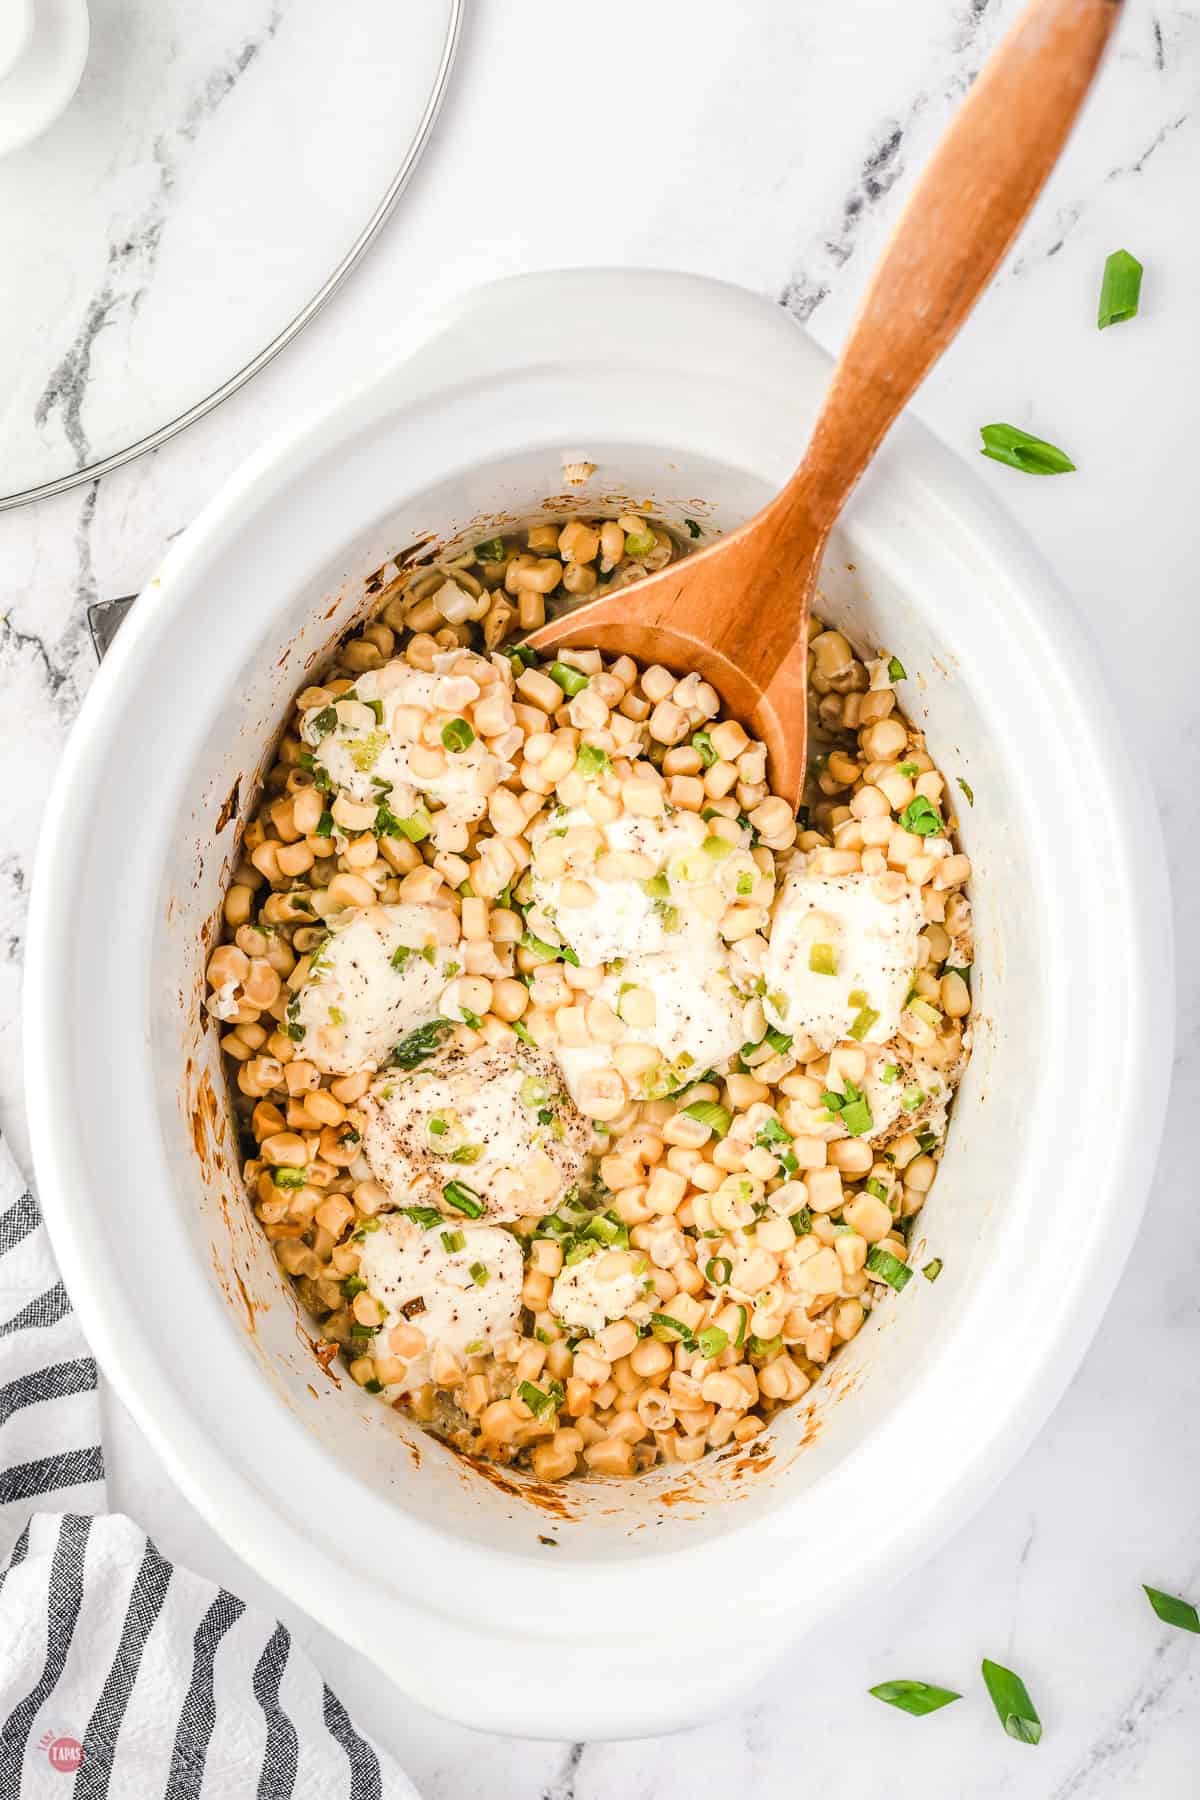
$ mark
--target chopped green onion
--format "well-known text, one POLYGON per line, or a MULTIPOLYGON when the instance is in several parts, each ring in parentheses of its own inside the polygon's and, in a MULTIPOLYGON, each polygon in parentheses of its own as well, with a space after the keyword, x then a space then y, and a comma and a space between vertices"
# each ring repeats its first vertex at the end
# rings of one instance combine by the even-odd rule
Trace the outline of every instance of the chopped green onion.
POLYGON ((443 1230, 440 1235, 442 1245, 448 1254, 452 1254, 465 1248, 465 1234, 460 1230, 447 1231, 443 1230))
POLYGON ((480 1287, 486 1286, 490 1278, 490 1271, 484 1263, 478 1261, 470 1265, 469 1271, 475 1284, 480 1287))
POLYGON ((788 1217, 795 1236, 800 1237, 810 1234, 812 1227, 812 1214, 810 1209, 806 1205, 788 1217))
POLYGON ((556 660, 550 666, 547 672, 552 680, 561 687, 568 697, 574 697, 589 685, 589 677, 577 668, 556 660))
POLYGON ((527 1027, 519 1020, 510 1021, 512 1029, 519 1040, 530 1046, 534 1046, 535 1042, 527 1027))
POLYGON ((900 1063, 884 1063, 883 1067, 879 1072, 879 1078, 885 1087, 890 1087, 900 1072, 900 1063))
POLYGON ((271 1171, 272 1179, 276 1187, 287 1190, 296 1190, 305 1186, 307 1179, 306 1171, 302 1168, 284 1165, 274 1167, 271 1171))
POLYGON ((927 837, 941 832, 944 828, 942 819, 927 797, 918 794, 901 812, 899 822, 904 830, 921 837, 927 837))
POLYGON ((740 1318, 738 1330, 733 1341, 735 1348, 741 1348, 745 1340, 748 1312, 745 1306, 739 1304, 737 1308, 740 1318))
POLYGON ((727 1257, 710 1257, 705 1265, 705 1277, 711 1284, 719 1286, 728 1284, 732 1275, 732 1261, 727 1257))
POLYGON ((727 1134, 732 1122, 732 1116, 728 1109, 716 1102, 708 1101, 697 1101, 683 1109, 684 1115, 710 1128, 714 1135, 723 1139, 727 1134))
POLYGON ((650 1314, 650 1323, 657 1337, 661 1333, 667 1333, 677 1336, 690 1345, 694 1339, 690 1327, 668 1315, 655 1312, 650 1314))
POLYGON ((587 777, 600 775, 611 766, 608 754, 600 747, 585 743, 578 747, 575 766, 578 772, 587 777))
POLYGON ((391 968, 398 972, 402 970, 409 957, 413 954, 413 948, 402 944, 396 947, 389 960, 391 968))
POLYGON ((641 882, 642 889, 647 896, 653 900, 665 899, 669 897, 670 891, 669 877, 661 871, 656 875, 641 882))
POLYGON ((651 553, 655 547, 657 541, 653 532, 641 532, 625 533, 624 548, 626 554, 632 557, 640 557, 651 553))
POLYGON ((538 938, 532 932, 525 930, 519 940, 520 946, 534 954, 539 961, 546 962, 563 958, 569 959, 565 949, 561 946, 554 945, 538 938))
POLYGON ((328 838, 332 836, 334 824, 331 812, 323 811, 314 830, 314 834, 322 838, 328 838))
POLYGON ((931 1283, 937 1280, 944 1266, 941 1258, 934 1258, 922 1267, 922 1274, 931 1283))
POLYGON ((985 1658, 981 1665, 984 1681, 1006 1733, 1018 1741, 1037 1745, 1042 1737, 1042 1725, 1023 1681, 1013 1672, 985 1658))
POLYGON ((886 1203, 888 1199, 888 1189, 885 1183, 879 1179, 873 1177, 868 1179, 865 1185, 866 1191, 874 1197, 886 1203))
POLYGON ((475 733, 472 727, 464 718, 456 716, 445 724, 441 730, 442 743, 449 752, 457 754, 466 751, 475 740, 475 733))
POLYGON ((1138 311, 1143 265, 1127 250, 1119 250, 1109 254, 1105 262, 1098 311, 1098 328, 1103 330, 1113 323, 1126 321, 1136 316, 1138 311))
POLYGON ((337 728, 338 720, 334 706, 328 705, 320 710, 309 723, 309 730, 322 738, 337 728))
POLYGON ((293 1041, 300 1042, 305 1038, 307 1026, 293 1020, 286 1020, 280 1026, 281 1032, 293 1041))
POLYGON ((868 1690, 872 1696, 913 1716, 924 1716, 936 1711, 962 1697, 958 1692, 916 1680, 899 1679, 878 1684, 868 1690))
POLYGON ((684 521, 690 535, 694 539, 700 538, 701 533, 701 527, 694 519, 687 517, 684 521))
POLYGON ((1176 1628, 1194 1633, 1200 1633, 1200 1614, 1192 1603, 1143 1584, 1145 1592, 1156 1615, 1164 1622, 1176 1628))
POLYGON ((429 836, 433 828, 433 818, 425 807, 418 807, 411 816, 395 820, 395 831, 384 835, 399 835, 414 843, 422 842, 429 836))
POLYGON ((363 1383, 364 1389, 369 1393, 376 1395, 383 1391, 383 1384, 378 1378, 372 1377, 363 1383))
POLYGON ((710 733, 706 730, 696 730, 691 739, 691 746, 698 753, 705 768, 710 768, 720 759, 719 754, 713 744, 710 733))
POLYGON ((450 1162, 457 1165, 470 1165, 479 1161, 484 1152, 484 1146, 477 1144, 468 1144, 455 1149, 449 1157, 450 1162))
POLYGON ((388 1065, 403 1070, 412 1070, 435 1054, 445 1036, 454 1029, 454 1021, 439 1018, 432 1021, 409 1034, 396 1045, 388 1059, 388 1065))
POLYGON ((868 996, 865 990, 858 988, 851 991, 847 997, 849 1005, 857 1008, 867 1005, 868 1001, 868 996))
POLYGON ((902 1290, 912 1278, 912 1271, 902 1262, 890 1252, 883 1249, 878 1245, 874 1245, 869 1252, 866 1261, 866 1267, 870 1272, 878 1275, 897 1292, 902 1290))
POLYGON ((484 1204, 470 1188, 458 1181, 451 1181, 443 1186, 443 1196, 447 1203, 466 1216, 472 1218, 480 1218, 486 1210, 484 1204))
POLYGON ((469 1009, 465 1007, 461 1007, 463 1022, 467 1024, 471 1029, 476 1030, 481 1029, 482 1023, 480 1016, 469 1009))
POLYGON ((749 897, 753 892, 756 878, 747 871, 738 874, 735 885, 736 897, 743 898, 749 897))
MULTIPOLYGON (((373 713, 377 724, 382 725, 384 720, 384 710, 382 701, 377 699, 370 699, 362 703, 367 705, 373 713)), ((360 697, 355 694, 354 698, 358 699, 360 697)))
POLYGON ((355 1237, 381 1230, 381 1221, 375 1217, 359 1217, 355 1237))
POLYGON ((716 1358, 728 1345, 728 1335, 723 1329, 711 1324, 696 1335, 695 1343, 702 1356, 707 1359, 716 1358))
POLYGON ((726 839, 715 834, 705 838, 700 847, 703 855, 712 860, 717 861, 724 860, 732 853, 733 845, 726 839))
POLYGON ((937 1134, 927 1128, 916 1133, 918 1145, 923 1152, 929 1153, 936 1147, 939 1141, 937 1134))
POLYGON ((809 954, 808 965, 811 972, 824 976, 837 976, 837 956, 834 947, 828 943, 818 942, 811 946, 809 954))
POLYGON ((821 1094, 821 1100, 826 1110, 832 1113, 841 1112, 846 1102, 846 1096, 834 1090, 827 1090, 821 1094))
MULTIPOLYGON (((430 1206, 413 1205, 399 1208, 400 1212, 424 1229, 431 1229, 442 1223, 443 1215, 437 1208, 430 1206)), ((367 1227, 365 1220, 363 1229, 367 1227)))
POLYGON ((366 1291, 368 1283, 358 1274, 352 1274, 341 1282, 341 1292, 345 1298, 352 1299, 359 1293, 366 1291))
POLYGON ((920 765, 914 761, 906 761, 898 764, 898 772, 903 776, 910 778, 918 776, 920 772, 920 765))
POLYGON ((517 1388, 517 1394, 537 1417, 555 1407, 556 1398, 552 1383, 551 1392, 546 1392, 528 1381, 521 1381, 517 1388))
POLYGON ((923 1089, 916 1084, 906 1089, 901 1100, 902 1109, 906 1111, 915 1111, 924 1103, 927 1097, 923 1089))
POLYGON ((1001 422, 981 427, 982 454, 1024 472, 1039 475, 1050 475, 1074 471, 1076 466, 1061 449, 1016 427, 1001 422))
POLYGON ((762 1339, 755 1335, 751 1335, 747 1346, 749 1353, 753 1355, 772 1356, 782 1347, 782 1336, 778 1335, 769 1339, 762 1339))
POLYGON ((898 658, 891 656, 889 660, 887 672, 890 681, 894 682, 907 679, 905 668, 898 658))
POLYGON ((536 667, 538 660, 536 653, 530 646, 522 643, 505 649, 504 653, 517 674, 530 667, 536 667))
POLYGON ((973 808, 975 801, 973 789, 969 783, 962 777, 956 777, 957 783, 967 800, 969 805, 973 808))
POLYGON ((504 560, 506 553, 504 542, 500 536, 496 536, 475 545, 474 553, 477 561, 492 563, 504 560))
POLYGON ((869 1032, 880 1016, 878 1011, 864 1004, 849 1027, 849 1035, 857 1041, 861 1042, 865 1040, 869 1032))
POLYGON ((847 1083, 847 1097, 840 1111, 840 1118, 850 1136, 861 1136, 873 1128, 873 1117, 867 1098, 856 1089, 851 1093, 853 1084, 847 1083))

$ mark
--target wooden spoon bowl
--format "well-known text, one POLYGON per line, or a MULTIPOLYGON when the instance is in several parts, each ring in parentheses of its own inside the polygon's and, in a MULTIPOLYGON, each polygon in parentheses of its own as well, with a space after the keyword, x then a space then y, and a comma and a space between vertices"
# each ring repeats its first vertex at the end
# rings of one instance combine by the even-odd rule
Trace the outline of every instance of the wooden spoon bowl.
POLYGON ((719 542, 619 591, 601 596, 550 621, 525 640, 539 652, 584 646, 700 674, 715 687, 730 711, 767 744, 771 789, 798 806, 805 778, 807 725, 807 624, 823 551, 831 527, 890 426, 958 329, 997 267, 1055 163, 1096 71, 1123 0, 1033 0, 990 59, 930 161, 879 261, 835 369, 803 461, 781 492, 754 517, 719 542))

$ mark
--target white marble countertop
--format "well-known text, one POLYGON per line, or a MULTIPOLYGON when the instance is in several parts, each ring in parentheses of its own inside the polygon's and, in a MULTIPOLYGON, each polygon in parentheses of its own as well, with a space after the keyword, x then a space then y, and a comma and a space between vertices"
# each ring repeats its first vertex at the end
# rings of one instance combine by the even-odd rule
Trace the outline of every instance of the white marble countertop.
MULTIPOLYGON (((1107 1318, 1073 1386, 1022 1462, 976 1517, 923 1568, 797 1652, 743 1708, 694 1732, 649 1742, 570 1746, 481 1738, 423 1713, 239 1566, 181 1498, 110 1395, 111 1502, 136 1514, 168 1552, 287 1618, 352 1710, 406 1764, 429 1800, 675 1800, 696 1793, 942 1800, 1114 1800, 1194 1796, 1200 1644, 1154 1620, 1138 1584, 1200 1595, 1200 1420, 1192 1376, 1200 1351, 1193 1120, 1200 1103, 1195 802, 1200 723, 1196 683, 1194 410, 1200 372, 1200 237, 1191 226, 1200 131, 1200 15, 1179 0, 1131 0, 1099 93, 999 281, 919 398, 919 411, 948 442, 973 456, 981 422, 1011 420, 1066 447, 1079 473, 1041 482, 988 462, 978 469, 1044 548, 1090 620, 1135 749, 1151 767, 1176 880, 1182 1008, 1170 1117, 1145 1225, 1107 1318), (1046 1727, 1038 1749, 1003 1736, 974 1672, 983 1653, 1012 1664, 1028 1680, 1046 1727), (1147 268, 1139 319, 1099 334, 1094 315, 1104 257, 1129 247, 1147 268), (871 1682, 913 1675, 966 1689, 961 1705, 914 1722, 866 1697, 871 1682)), ((44 797, 94 666, 84 612, 89 600, 135 592, 186 522, 249 451, 386 356, 404 312, 491 275, 552 264, 627 263, 695 268, 776 295, 830 347, 839 341, 866 273, 914 172, 1017 3, 1004 0, 842 0, 788 7, 771 0, 610 0, 602 11, 539 0, 474 0, 451 93, 427 158, 383 239, 317 323, 249 387, 186 435, 104 481, 0 519, 0 691, 5 703, 4 806, 0 821, 0 1121, 25 1160, 18 1016, 25 897, 44 797)), ((179 319, 179 332, 221 330, 212 317, 179 319)))

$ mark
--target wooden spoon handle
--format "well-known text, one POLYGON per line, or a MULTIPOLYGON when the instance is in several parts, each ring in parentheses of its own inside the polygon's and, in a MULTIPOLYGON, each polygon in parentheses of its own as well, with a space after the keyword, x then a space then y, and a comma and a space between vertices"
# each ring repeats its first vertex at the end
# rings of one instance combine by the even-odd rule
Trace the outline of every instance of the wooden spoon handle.
POLYGON ((1033 0, 989 60, 920 179, 874 272, 836 368, 804 462, 770 507, 775 535, 827 530, 899 412, 955 334, 999 264, 1059 156, 1120 12, 1122 0, 1033 0))

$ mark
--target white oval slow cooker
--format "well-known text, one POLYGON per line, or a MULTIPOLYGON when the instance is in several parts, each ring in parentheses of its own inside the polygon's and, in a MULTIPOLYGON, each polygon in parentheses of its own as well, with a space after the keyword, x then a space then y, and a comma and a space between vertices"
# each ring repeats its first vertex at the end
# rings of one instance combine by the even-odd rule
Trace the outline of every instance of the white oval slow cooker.
POLYGON ((797 464, 828 373, 828 359, 777 307, 744 291, 686 275, 609 271, 533 275, 488 287, 444 311, 368 386, 249 461, 173 547, 122 630, 77 723, 45 821, 30 924, 27 987, 28 1091, 39 1193, 64 1275, 103 1368, 191 1501, 245 1560, 430 1708, 493 1732, 580 1739, 664 1731, 728 1707, 789 1646, 874 1584, 894 1579, 944 1538, 1010 1467, 1064 1388, 1098 1322, 1131 1243, 1154 1158, 1171 1049, 1170 925, 1155 814, 1074 613, 1034 550, 961 463, 910 419, 896 428, 846 514, 825 561, 820 610, 865 650, 887 647, 909 672, 900 696, 946 774, 975 795, 957 809, 974 870, 976 1038, 939 1179, 918 1222, 917 1257, 940 1256, 945 1271, 890 1298, 811 1394, 751 1445, 628 1483, 579 1479, 552 1490, 471 1466, 316 1360, 311 1335, 250 1211, 226 1114, 216 1037, 200 1009, 203 967, 239 827, 289 700, 363 608, 367 576, 411 547, 482 537, 496 520, 642 507, 669 521, 727 529, 753 511, 797 464), (564 457, 596 463, 586 487, 564 489, 564 457))

